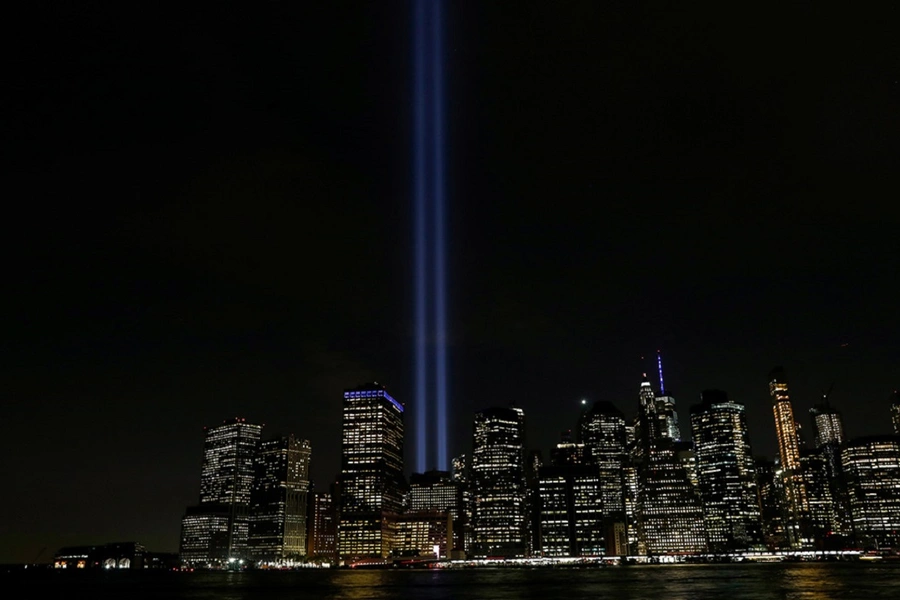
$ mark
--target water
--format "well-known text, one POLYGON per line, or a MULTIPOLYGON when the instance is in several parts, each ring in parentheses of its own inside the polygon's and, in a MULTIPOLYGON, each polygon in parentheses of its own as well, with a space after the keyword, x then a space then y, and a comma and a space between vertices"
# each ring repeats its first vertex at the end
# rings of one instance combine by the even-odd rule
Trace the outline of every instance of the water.
POLYGON ((219 600, 374 599, 438 599, 471 600, 608 598, 612 600, 792 599, 900 598, 900 562, 894 563, 793 563, 738 565, 689 565, 612 567, 588 570, 518 569, 440 570, 309 570, 288 572, 200 573, 150 572, 47 572, 9 575, 1 578, 5 589, 24 583, 29 597, 165 599, 219 600))

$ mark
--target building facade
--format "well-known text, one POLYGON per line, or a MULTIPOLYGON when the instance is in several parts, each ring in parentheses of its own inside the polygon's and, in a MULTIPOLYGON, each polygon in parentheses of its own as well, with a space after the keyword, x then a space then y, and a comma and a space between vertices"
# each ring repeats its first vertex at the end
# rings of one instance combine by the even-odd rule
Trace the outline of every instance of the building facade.
POLYGON ((397 520, 402 511, 405 484, 403 474, 404 407, 392 397, 383 386, 373 383, 345 391, 343 405, 342 455, 340 482, 340 519, 338 527, 338 553, 342 559, 387 558, 392 549, 397 528, 397 520))
POLYGON ((248 548, 250 557, 254 560, 274 563, 297 560, 305 556, 307 549, 307 520, 309 487, 310 443, 291 435, 261 442, 256 459, 256 474, 252 493, 248 548))
POLYGON ((851 440, 842 451, 842 465, 847 478, 847 486, 854 533, 858 541, 866 546, 885 547, 900 547, 900 436, 873 436, 851 440))
POLYGON ((524 412, 519 408, 491 408, 476 413, 474 421, 472 464, 472 487, 474 503, 473 518, 473 555, 477 557, 524 557, 528 551, 528 508, 526 504, 524 433, 524 412))
POLYGON ((206 429, 201 477, 199 504, 188 508, 182 522, 180 553, 182 560, 187 564, 201 566, 213 566, 222 565, 232 558, 242 560, 248 558, 249 521, 251 496, 255 474, 255 459, 262 429, 261 425, 248 423, 243 417, 225 421, 222 425, 206 429))
POLYGON ((745 550, 759 547, 762 538, 755 467, 748 432, 744 405, 729 399, 722 390, 705 390, 701 395, 701 403, 691 407, 691 425, 698 484, 703 510, 710 552, 745 550))
POLYGON ((791 402, 786 374, 782 367, 776 367, 769 373, 769 392, 773 407, 780 462, 780 473, 784 497, 784 520, 783 524, 786 538, 791 547, 796 548, 812 546, 813 542, 809 532, 804 531, 803 524, 808 521, 809 506, 805 488, 800 470, 800 440, 791 402))

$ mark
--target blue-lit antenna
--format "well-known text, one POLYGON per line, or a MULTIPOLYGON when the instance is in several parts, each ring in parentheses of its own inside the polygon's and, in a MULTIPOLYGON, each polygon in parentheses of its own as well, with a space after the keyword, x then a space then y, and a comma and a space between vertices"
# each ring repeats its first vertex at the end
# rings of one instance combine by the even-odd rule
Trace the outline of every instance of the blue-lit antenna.
POLYGON ((657 351, 658 366, 660 389, 660 396, 664 396, 665 394, 664 382, 663 377, 663 373, 660 350, 657 351))

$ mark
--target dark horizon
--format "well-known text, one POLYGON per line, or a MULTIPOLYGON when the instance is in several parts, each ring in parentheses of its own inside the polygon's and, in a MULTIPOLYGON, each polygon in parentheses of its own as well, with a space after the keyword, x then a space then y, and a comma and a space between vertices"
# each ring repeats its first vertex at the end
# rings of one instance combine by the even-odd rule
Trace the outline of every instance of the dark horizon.
MULTIPOLYGON (((180 517, 198 492, 204 428, 237 416, 311 441, 313 481, 323 490, 339 471, 341 392, 377 380, 407 407, 406 465, 412 465, 413 337, 411 3, 371 4, 223 6, 212 12, 186 6, 173 13, 125 7, 53 7, 22 21, 12 40, 20 50, 11 60, 11 198, 4 374, 8 384, 1 464, 12 493, 3 496, 0 563, 46 560, 60 547, 135 539, 154 551, 177 551, 180 517)), ((656 382, 656 351, 662 351, 667 392, 675 397, 683 436, 689 437, 689 410, 704 389, 719 389, 746 405, 753 452, 774 457, 777 451, 766 375, 775 364, 787 370, 796 420, 809 428, 808 410, 828 388, 850 437, 890 432, 889 396, 900 384, 897 158, 900 154, 900 71, 893 31, 899 8, 782 7, 777 14, 732 8, 524 4, 453 3, 446 13, 450 455, 469 451, 474 411, 513 402, 524 409, 529 447, 548 453, 563 430, 575 428, 583 399, 612 401, 628 418, 636 411, 641 373, 656 382)))

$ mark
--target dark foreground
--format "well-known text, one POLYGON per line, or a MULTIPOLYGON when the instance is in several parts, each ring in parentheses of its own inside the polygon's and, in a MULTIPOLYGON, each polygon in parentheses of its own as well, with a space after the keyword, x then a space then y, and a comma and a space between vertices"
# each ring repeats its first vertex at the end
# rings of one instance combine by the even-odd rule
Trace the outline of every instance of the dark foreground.
POLYGON ((733 565, 688 565, 612 567, 591 570, 517 569, 362 571, 340 570, 309 570, 286 572, 195 572, 21 572, 0 577, 5 597, 172 599, 279 600, 307 598, 326 599, 530 599, 558 598, 569 600, 592 598, 672 600, 724 598, 728 600, 751 599, 900 598, 900 562, 882 563, 793 563, 733 565))

